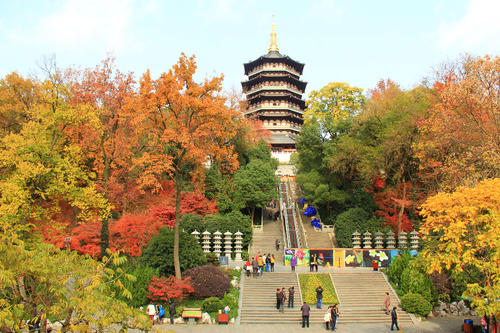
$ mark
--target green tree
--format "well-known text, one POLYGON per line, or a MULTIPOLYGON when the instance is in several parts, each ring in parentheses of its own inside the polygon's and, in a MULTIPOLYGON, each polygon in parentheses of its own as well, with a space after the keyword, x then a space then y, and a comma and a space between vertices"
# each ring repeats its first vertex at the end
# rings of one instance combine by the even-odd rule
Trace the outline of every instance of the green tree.
POLYGON ((338 215, 334 222, 335 230, 335 238, 339 247, 349 248, 352 247, 352 234, 356 231, 362 233, 368 231, 373 234, 381 229, 381 220, 358 206, 357 208, 352 208, 338 215))

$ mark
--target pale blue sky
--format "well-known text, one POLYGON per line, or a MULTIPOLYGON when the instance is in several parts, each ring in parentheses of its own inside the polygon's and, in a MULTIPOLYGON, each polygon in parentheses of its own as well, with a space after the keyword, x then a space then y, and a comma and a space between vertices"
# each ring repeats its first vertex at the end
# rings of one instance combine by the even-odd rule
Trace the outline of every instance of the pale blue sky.
POLYGON ((329 82, 341 81, 366 89, 372 89, 380 78, 390 78, 405 88, 413 87, 442 63, 456 59, 462 53, 500 55, 500 0, 425 0, 413 1, 391 0, 367 1, 330 0, 196 0, 172 1, 150 0, 52 0, 15 1, 0 0, 0 77, 14 70, 26 75, 36 71, 44 56, 56 55, 58 66, 76 65, 82 67, 94 66, 111 53, 116 57, 118 66, 122 72, 133 71, 137 77, 149 68, 155 77, 170 68, 177 60, 181 52, 196 54, 201 78, 218 72, 225 75, 224 87, 241 89, 240 82, 244 80, 242 64, 268 52, 272 15, 275 14, 280 52, 305 64, 303 79, 308 82, 308 91, 320 88, 329 82))

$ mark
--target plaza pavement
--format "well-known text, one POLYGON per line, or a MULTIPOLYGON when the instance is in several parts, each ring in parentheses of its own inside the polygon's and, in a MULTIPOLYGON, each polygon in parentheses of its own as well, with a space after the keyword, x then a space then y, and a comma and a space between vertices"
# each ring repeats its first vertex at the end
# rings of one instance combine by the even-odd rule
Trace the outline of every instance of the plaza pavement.
MULTIPOLYGON (((183 332, 226 333, 275 333, 284 332, 288 333, 311 332, 317 332, 326 331, 325 326, 321 325, 311 325, 310 328, 303 328, 299 325, 273 325, 269 324, 261 325, 253 325, 249 324, 239 325, 185 325, 156 325, 151 332, 183 332)), ((433 318, 408 327, 401 327, 400 332, 413 333, 450 333, 461 332, 461 325, 465 319, 473 319, 476 326, 481 320, 477 317, 465 317, 460 317, 433 318)), ((390 319, 388 315, 388 320, 387 324, 350 324, 340 325, 335 332, 342 333, 367 333, 390 332, 390 319)), ((133 329, 128 332, 138 332, 133 329)))

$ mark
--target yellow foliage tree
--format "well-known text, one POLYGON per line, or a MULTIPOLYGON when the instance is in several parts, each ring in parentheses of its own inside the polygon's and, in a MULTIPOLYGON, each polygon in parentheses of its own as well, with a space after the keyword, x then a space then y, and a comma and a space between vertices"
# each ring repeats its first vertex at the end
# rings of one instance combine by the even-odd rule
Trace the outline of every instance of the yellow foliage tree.
POLYGON ((423 253, 429 264, 428 272, 439 272, 444 269, 460 272, 472 267, 481 272, 481 281, 468 284, 463 296, 469 297, 479 315, 488 315, 500 313, 500 284, 500 178, 483 180, 474 187, 459 187, 452 193, 441 193, 429 198, 422 207, 421 214, 425 221, 421 229, 424 233, 427 244, 423 253))

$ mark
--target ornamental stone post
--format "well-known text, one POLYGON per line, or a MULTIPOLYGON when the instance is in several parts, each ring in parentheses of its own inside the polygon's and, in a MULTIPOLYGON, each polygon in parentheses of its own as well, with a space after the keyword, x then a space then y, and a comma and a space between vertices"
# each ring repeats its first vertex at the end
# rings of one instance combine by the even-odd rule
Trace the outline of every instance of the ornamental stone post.
POLYGON ((387 237, 386 248, 393 249, 396 247, 395 242, 396 244, 395 237, 394 231, 393 233, 392 230, 387 233, 387 237))
POLYGON ((213 233, 213 244, 214 242, 213 248, 214 248, 213 252, 219 257, 221 252, 222 245, 222 234, 221 232, 217 230, 217 231, 213 233))
POLYGON ((379 248, 377 249, 383 248, 383 233, 379 231, 378 230, 375 234, 375 248, 379 248))
POLYGON ((414 229, 411 233, 410 231, 410 248, 413 250, 418 250, 419 246, 419 240, 418 231, 417 233, 414 229))
POLYGON ((224 234, 224 243, 225 255, 229 258, 227 259, 231 259, 232 247, 232 241, 231 239, 232 233, 228 231, 227 230, 224 234))
POLYGON ((236 252, 235 259, 237 261, 241 261, 242 259, 242 255, 241 257, 242 251, 242 239, 243 233, 242 233, 239 231, 238 231, 234 234, 235 236, 235 254, 236 252))
POLYGON ((360 239, 361 234, 359 232, 355 231, 352 236, 352 240, 353 248, 361 248, 361 237, 360 239))
POLYGON ((210 253, 210 237, 211 233, 206 230, 202 234, 202 244, 203 252, 206 253, 210 253))
POLYGON ((372 234, 368 231, 366 231, 363 235, 363 248, 372 248, 372 234))

